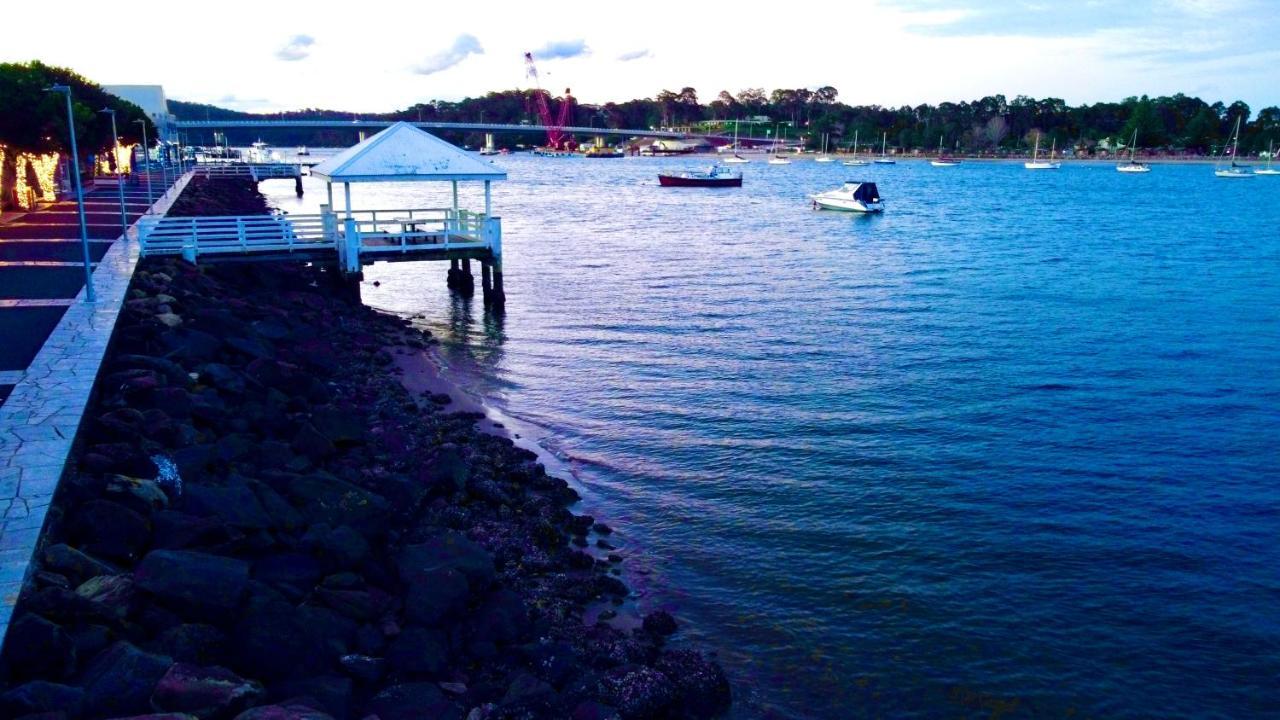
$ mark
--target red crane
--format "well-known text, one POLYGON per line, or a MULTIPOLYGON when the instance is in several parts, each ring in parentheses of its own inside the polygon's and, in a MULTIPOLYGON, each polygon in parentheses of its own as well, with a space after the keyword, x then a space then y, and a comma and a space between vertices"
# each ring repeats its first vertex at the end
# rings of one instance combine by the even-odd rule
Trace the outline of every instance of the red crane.
POLYGON ((548 102, 549 94, 541 89, 539 77, 532 53, 526 52, 524 56, 526 65, 527 76, 535 81, 534 97, 537 111, 541 122, 547 129, 547 144, 549 148, 557 150, 564 149, 566 137, 563 129, 567 124, 572 103, 572 98, 569 87, 565 89, 565 94, 561 101, 557 118, 553 120, 548 102))

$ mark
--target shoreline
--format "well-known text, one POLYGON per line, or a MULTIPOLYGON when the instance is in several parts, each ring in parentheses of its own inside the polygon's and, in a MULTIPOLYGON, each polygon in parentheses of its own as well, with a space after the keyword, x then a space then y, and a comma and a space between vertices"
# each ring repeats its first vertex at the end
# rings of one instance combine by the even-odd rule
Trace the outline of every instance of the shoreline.
MULTIPOLYGON (((619 578, 623 555, 604 551, 613 529, 571 509, 581 496, 514 440, 505 424, 438 371, 426 335, 406 319, 339 296, 329 271, 295 264, 192 266, 176 259, 151 259, 137 272, 78 443, 78 470, 63 480, 37 555, 38 570, 22 596, 3 657, 0 715, 91 720, 164 712, 207 720, 339 720, 377 716, 381 720, 539 718, 712 718, 728 710, 730 683, 714 658, 668 639, 679 630, 675 619, 661 609, 628 621, 621 612, 634 594, 619 578)), ((211 181, 194 185, 186 210, 261 202, 257 192, 223 192, 211 181)))

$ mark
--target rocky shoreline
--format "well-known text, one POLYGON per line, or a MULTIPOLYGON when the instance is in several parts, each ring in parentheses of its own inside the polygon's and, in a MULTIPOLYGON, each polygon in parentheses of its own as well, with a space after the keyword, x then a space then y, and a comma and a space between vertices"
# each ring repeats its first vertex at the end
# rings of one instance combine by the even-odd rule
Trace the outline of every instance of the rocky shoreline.
MULTIPOLYGON (((592 542, 607 549, 610 528, 568 510, 578 495, 508 438, 478 431, 475 412, 449 412, 450 400, 435 393, 410 394, 396 376, 394 353, 424 349, 432 340, 403 321, 348 300, 329 271, 297 264, 194 266, 176 260, 148 260, 139 267, 81 432, 74 464, 55 499, 34 573, 5 640, 0 716, 44 720, 151 717, 157 720, 378 720, 538 718, 709 718, 726 712, 730 686, 719 665, 700 651, 668 644, 677 624, 665 611, 650 613, 634 631, 582 620, 589 605, 622 602, 629 592, 616 568, 622 556, 594 557, 580 549, 592 542)), ((174 207, 178 214, 248 213, 266 210, 254 186, 221 179, 191 184, 174 207)))

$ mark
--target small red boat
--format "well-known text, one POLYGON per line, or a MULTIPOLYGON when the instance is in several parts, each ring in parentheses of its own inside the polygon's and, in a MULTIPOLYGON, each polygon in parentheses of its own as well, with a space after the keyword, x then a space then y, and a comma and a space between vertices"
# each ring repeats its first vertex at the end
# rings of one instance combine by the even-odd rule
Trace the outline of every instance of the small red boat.
POLYGON ((704 171, 686 171, 678 173, 660 173, 658 177, 661 187, 742 187, 742 173, 732 171, 726 168, 718 166, 713 166, 704 171))

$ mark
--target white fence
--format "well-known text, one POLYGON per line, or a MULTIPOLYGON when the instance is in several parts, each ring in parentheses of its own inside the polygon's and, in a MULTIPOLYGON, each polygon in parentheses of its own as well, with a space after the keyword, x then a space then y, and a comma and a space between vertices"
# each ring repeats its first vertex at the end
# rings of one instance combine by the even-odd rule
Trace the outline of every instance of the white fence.
POLYGON ((270 178, 292 178, 301 175, 301 169, 300 165, 279 163, 263 164, 225 163, 200 163, 194 169, 195 174, 200 177, 209 178, 221 178, 250 177, 257 181, 270 178))
POLYGON ((441 257, 464 250, 488 250, 496 262, 501 256, 501 218, 487 218, 480 214, 437 208, 355 211, 349 219, 328 211, 312 215, 287 215, 176 217, 146 216, 138 224, 141 255, 180 255, 194 263, 204 256, 288 254, 303 252, 312 257, 318 252, 334 252, 345 271, 357 273, 363 263, 397 254, 418 259, 441 257))

